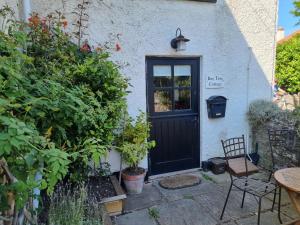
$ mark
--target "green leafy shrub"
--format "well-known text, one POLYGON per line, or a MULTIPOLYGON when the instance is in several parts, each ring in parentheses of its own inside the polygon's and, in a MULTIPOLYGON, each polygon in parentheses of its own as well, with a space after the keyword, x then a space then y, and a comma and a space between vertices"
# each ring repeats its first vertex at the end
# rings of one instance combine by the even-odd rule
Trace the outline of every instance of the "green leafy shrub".
POLYGON ((283 110, 280 108, 274 103, 270 101, 262 100, 256 100, 250 104, 249 110, 247 114, 248 119, 250 126, 254 129, 261 126, 268 126, 268 125, 277 127, 278 129, 283 128, 288 128, 295 129, 298 125, 300 121, 300 118, 299 107, 292 111, 287 110, 283 110))
POLYGON ((134 121, 133 117, 127 116, 125 120, 123 132, 121 134, 118 140, 118 146, 117 150, 122 154, 123 160, 129 167, 133 171, 137 170, 139 164, 146 156, 149 150, 155 147, 155 141, 149 141, 150 133, 150 125, 147 121, 145 113, 141 112, 134 121))
POLYGON ((298 35, 283 43, 278 45, 277 49, 276 68, 276 78, 280 87, 288 92, 292 94, 300 92, 300 35, 298 35))
POLYGON ((126 97, 127 80, 118 72, 118 66, 109 60, 109 55, 102 51, 84 51, 71 42, 72 36, 64 31, 65 19, 60 13, 43 18, 33 14, 28 25, 11 19, 6 32, 0 32, 0 158, 5 158, 11 171, 18 178, 18 184, 10 185, 1 188, 0 201, 5 208, 5 194, 9 190, 15 194, 20 207, 26 202, 33 187, 47 188, 48 192, 52 192, 56 183, 68 174, 71 178, 76 179, 86 175, 88 161, 93 160, 97 165, 107 153, 114 140, 114 133, 119 124, 123 109, 126 105, 125 95, 126 97), (35 181, 34 176, 39 171, 44 176, 40 184, 35 181), (21 189, 19 184, 23 184, 21 189))
POLYGON ((285 112, 278 107, 275 103, 269 101, 263 100, 257 100, 250 104, 249 110, 247 114, 248 120, 252 128, 258 127, 258 126, 267 124, 268 122, 278 120, 278 121, 283 120, 285 120, 283 118, 287 116, 287 112, 285 112))
MULTIPOLYGON (((294 16, 299 17, 300 17, 300 1, 298 0, 293 0, 294 8, 295 9, 291 11, 293 12, 291 12, 294 16)), ((297 24, 298 26, 300 23, 300 19, 297 24)))

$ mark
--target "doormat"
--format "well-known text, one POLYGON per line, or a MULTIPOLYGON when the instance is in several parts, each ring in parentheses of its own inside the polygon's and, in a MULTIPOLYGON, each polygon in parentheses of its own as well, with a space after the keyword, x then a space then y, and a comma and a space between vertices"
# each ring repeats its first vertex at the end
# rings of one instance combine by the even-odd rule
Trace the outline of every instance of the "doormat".
POLYGON ((177 175, 175 176, 169 177, 162 179, 159 183, 159 184, 162 188, 175 190, 173 189, 179 189, 188 187, 195 186, 201 183, 201 179, 197 176, 191 175, 177 175))

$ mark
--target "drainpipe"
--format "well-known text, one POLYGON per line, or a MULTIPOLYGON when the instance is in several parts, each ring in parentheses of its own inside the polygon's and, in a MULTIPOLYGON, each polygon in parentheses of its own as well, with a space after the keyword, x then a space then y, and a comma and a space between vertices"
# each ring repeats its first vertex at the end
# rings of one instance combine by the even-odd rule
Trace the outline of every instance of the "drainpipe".
MULTIPOLYGON (((252 49, 249 45, 248 49, 249 51, 249 56, 247 64, 247 77, 246 97, 246 106, 247 112, 249 109, 249 104, 250 92, 250 68, 252 60, 252 49)), ((246 149, 248 157, 249 157, 251 161, 253 161, 252 160, 249 155, 251 146, 250 139, 250 131, 249 126, 248 124, 246 130, 247 134, 246 137, 246 141, 247 149, 246 149)))
POLYGON ((270 99, 273 100, 273 95, 274 87, 273 87, 275 82, 276 64, 276 55, 277 43, 276 34, 278 30, 278 21, 279 5, 279 1, 277 0, 275 0, 276 8, 274 18, 274 31, 275 29, 273 48, 273 67, 272 76, 272 80, 271 89, 270 87, 271 94, 270 99))
POLYGON ((22 0, 22 4, 23 8, 22 7, 23 11, 23 20, 26 21, 27 21, 31 14, 31 0, 22 0))

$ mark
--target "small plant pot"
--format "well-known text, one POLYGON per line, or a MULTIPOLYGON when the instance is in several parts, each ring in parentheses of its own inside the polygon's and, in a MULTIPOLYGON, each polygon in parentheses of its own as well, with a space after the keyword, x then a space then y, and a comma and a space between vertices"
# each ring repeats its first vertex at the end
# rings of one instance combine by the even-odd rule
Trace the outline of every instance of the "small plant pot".
POLYGON ((129 174, 127 169, 126 171, 126 169, 122 171, 122 178, 123 180, 128 194, 139 194, 142 192, 144 183, 144 180, 146 173, 145 169, 142 169, 142 173, 140 174, 129 174))

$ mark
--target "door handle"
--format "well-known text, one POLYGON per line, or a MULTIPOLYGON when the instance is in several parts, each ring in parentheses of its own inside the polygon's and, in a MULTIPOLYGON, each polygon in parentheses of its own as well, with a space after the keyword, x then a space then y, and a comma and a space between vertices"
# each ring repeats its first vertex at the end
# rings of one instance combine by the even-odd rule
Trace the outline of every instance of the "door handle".
POLYGON ((198 117, 195 117, 192 121, 196 124, 198 124, 199 120, 198 117))

